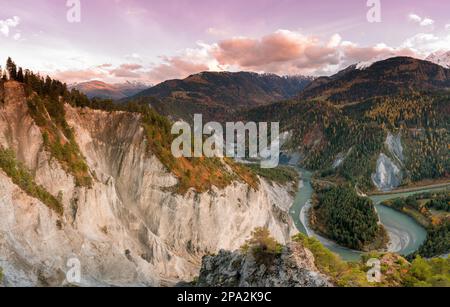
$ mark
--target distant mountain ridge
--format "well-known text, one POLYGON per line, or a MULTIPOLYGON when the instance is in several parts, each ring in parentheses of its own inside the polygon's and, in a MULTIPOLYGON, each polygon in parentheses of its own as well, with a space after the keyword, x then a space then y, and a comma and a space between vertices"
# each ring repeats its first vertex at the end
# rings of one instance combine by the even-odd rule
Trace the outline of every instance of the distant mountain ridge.
POLYGON ((182 80, 169 80, 141 92, 127 100, 137 99, 149 103, 162 114, 187 119, 195 113, 200 113, 208 118, 221 119, 223 115, 241 109, 265 105, 294 97, 311 82, 314 78, 301 76, 290 76, 282 77, 272 74, 260 74, 248 72, 203 72, 188 77, 182 80))
POLYGON ((95 81, 90 81, 69 85, 70 89, 74 88, 80 91, 85 94, 90 98, 94 98, 95 97, 100 98, 117 100, 132 96, 150 87, 149 85, 139 82, 132 82, 128 81, 123 83, 110 84, 102 81, 94 80, 95 81))
POLYGON ((300 99, 313 99, 331 102, 337 104, 354 103, 365 99, 379 96, 394 95, 405 93, 414 90, 445 90, 450 88, 450 70, 431 62, 408 57, 395 57, 382 61, 376 62, 359 70, 357 65, 353 65, 331 77, 321 77, 315 80, 305 88, 303 92, 299 95, 300 99))

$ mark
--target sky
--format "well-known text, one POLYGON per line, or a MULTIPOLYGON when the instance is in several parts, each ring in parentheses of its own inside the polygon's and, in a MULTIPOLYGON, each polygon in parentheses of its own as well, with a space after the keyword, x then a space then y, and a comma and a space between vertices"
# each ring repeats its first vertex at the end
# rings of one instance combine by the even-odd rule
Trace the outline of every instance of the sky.
POLYGON ((450 0, 314 0, 105 0, 0 0, 0 60, 2 64, 10 55, 18 65, 59 79, 69 83, 97 80, 108 82, 136 81, 154 84, 170 79, 181 78, 203 71, 250 71, 283 75, 330 75, 352 64, 399 55, 424 58, 432 52, 450 49, 450 0))

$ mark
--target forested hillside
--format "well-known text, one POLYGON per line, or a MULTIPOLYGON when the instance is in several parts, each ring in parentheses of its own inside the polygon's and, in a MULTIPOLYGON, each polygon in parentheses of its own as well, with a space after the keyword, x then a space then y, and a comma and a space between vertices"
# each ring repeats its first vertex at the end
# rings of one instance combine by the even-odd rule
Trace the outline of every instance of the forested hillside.
POLYGON ((359 69, 354 65, 331 77, 325 77, 318 79, 309 85, 299 96, 303 99, 318 99, 331 102, 335 104, 342 105, 361 101, 370 98, 381 96, 401 95, 414 90, 439 90, 448 88, 450 85, 450 70, 430 62, 407 57, 396 57, 377 62, 366 68, 359 69))
MULTIPOLYGON (((304 93, 314 93, 318 96, 306 99, 302 96, 296 99, 256 108, 234 115, 242 120, 263 121, 279 121, 283 131, 290 131, 291 139, 285 146, 285 151, 301 153, 301 164, 313 170, 321 170, 325 176, 338 176, 366 190, 374 189, 372 177, 380 163, 379 159, 381 153, 390 159, 391 164, 401 171, 403 185, 429 179, 448 178, 450 173, 449 142, 450 94, 445 88, 448 76, 444 68, 417 60, 407 65, 412 60, 403 58, 376 64, 369 71, 353 70, 339 74, 327 81, 327 89, 319 93, 320 86, 312 84, 304 93), (354 78, 366 80, 374 74, 379 77, 374 81, 388 79, 398 86, 405 86, 402 91, 392 91, 384 93, 361 93, 361 97, 355 100, 345 98, 338 103, 332 99, 323 97, 330 87, 338 89, 342 85, 341 93, 354 92, 354 88, 344 86, 349 74, 354 78), (399 135, 399 140, 394 144, 389 144, 389 135, 399 135), (427 72, 434 74, 426 78, 422 75, 427 72), (393 73, 402 70, 398 77, 393 73), (384 69, 387 75, 382 78, 384 69), (425 66, 427 70, 419 70, 425 66)), ((383 88, 383 83, 378 84, 383 88)))

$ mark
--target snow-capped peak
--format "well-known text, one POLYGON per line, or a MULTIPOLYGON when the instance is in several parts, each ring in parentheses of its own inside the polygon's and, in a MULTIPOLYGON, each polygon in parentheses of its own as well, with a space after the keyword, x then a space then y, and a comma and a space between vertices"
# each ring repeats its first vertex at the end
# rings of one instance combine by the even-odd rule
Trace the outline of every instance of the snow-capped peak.
POLYGON ((383 54, 385 55, 380 55, 369 60, 360 62, 356 65, 356 69, 360 70, 364 70, 371 67, 374 63, 386 60, 390 58, 396 56, 393 54, 383 54))
POLYGON ((429 55, 426 59, 426 60, 442 66, 446 68, 450 68, 450 51, 448 50, 440 50, 429 55))

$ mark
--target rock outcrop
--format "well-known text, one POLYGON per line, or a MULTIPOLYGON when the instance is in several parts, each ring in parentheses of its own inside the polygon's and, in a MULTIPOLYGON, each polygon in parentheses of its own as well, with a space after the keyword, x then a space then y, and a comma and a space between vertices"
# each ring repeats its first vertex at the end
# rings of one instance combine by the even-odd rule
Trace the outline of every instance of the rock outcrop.
POLYGON ((403 180, 403 173, 402 169, 404 160, 404 150, 402 145, 401 136, 401 132, 395 135, 389 132, 385 141, 385 145, 387 150, 389 154, 389 158, 385 153, 381 153, 378 159, 377 164, 376 173, 372 175, 373 182, 376 187, 381 191, 389 191, 400 186, 403 180))
POLYGON ((95 179, 92 188, 77 187, 72 176, 64 171, 63 167, 44 150, 41 131, 30 116, 22 86, 15 82, 6 82, 4 104, 0 106, 0 146, 14 150, 17 158, 34 174, 36 182, 62 201, 65 215, 59 216, 40 201, 29 196, 0 170, 0 265, 3 269, 5 286, 24 286, 43 285, 58 286, 66 284, 67 260, 75 258, 80 261, 82 271, 80 285, 138 285, 146 286, 171 285, 181 280, 189 280, 198 275, 203 255, 225 249, 233 250, 241 246, 255 227, 267 227, 279 242, 286 243, 295 231, 288 210, 294 200, 288 188, 263 181, 257 191, 242 182, 235 182, 223 190, 214 188, 203 194, 192 190, 184 195, 175 194, 169 189, 177 184, 177 180, 154 155, 148 152, 139 115, 123 112, 106 112, 66 107, 66 120, 74 131, 76 141, 95 179))
POLYGON ((404 160, 404 150, 402 144, 401 137, 401 133, 399 133, 395 135, 389 132, 385 143, 390 153, 396 158, 398 162, 402 163, 404 160))
POLYGON ((278 256, 269 264, 259 264, 251 253, 220 251, 217 256, 204 256, 201 272, 197 284, 198 286, 211 287, 328 287, 332 286, 328 279, 318 271, 314 263, 314 258, 311 252, 298 243, 290 243, 284 247, 282 253, 278 256))
POLYGON ((381 191, 389 191, 401 185, 402 179, 402 172, 399 166, 397 166, 395 162, 392 161, 389 157, 382 153, 379 157, 377 163, 376 173, 372 177, 374 185, 381 191))

